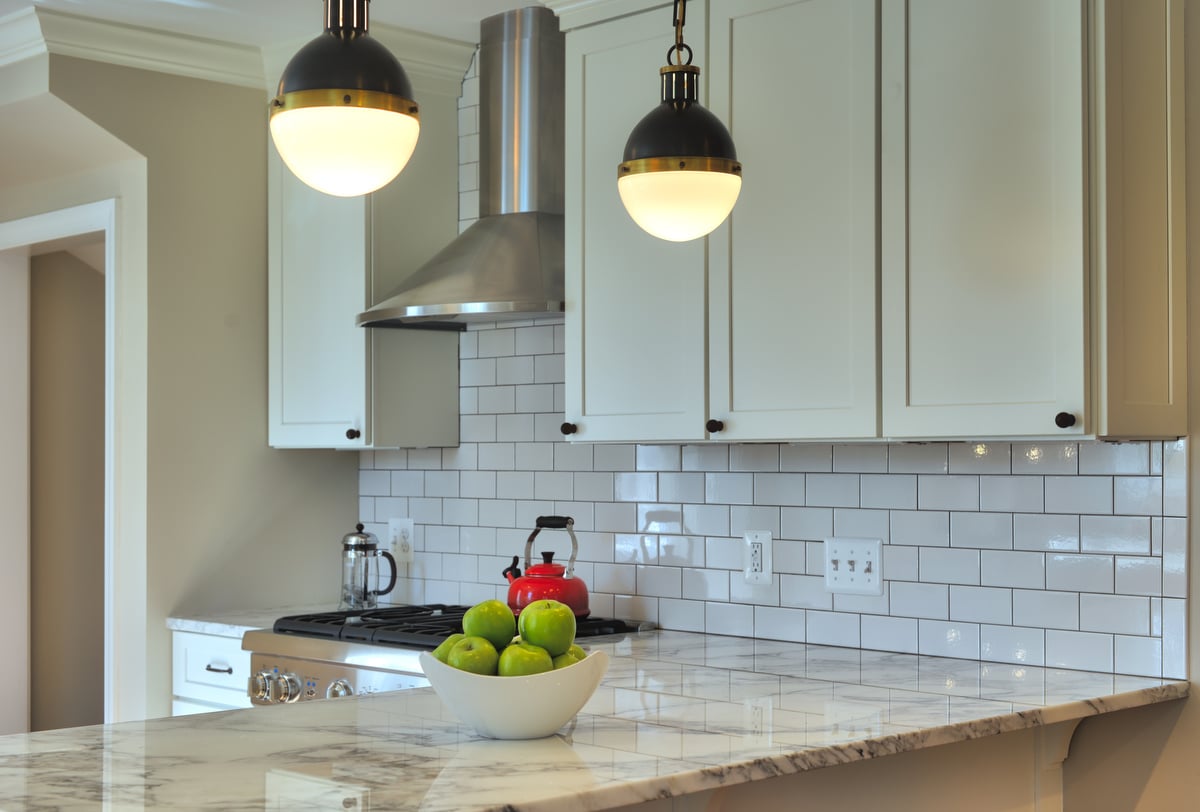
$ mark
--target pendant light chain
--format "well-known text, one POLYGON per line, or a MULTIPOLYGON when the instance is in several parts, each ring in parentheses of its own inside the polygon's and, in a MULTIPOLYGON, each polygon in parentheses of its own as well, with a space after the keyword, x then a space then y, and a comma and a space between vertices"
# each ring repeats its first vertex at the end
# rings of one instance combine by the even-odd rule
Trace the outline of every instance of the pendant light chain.
POLYGON ((675 44, 668 49, 668 64, 679 66, 692 64, 693 54, 691 47, 686 44, 683 39, 683 32, 686 14, 686 0, 674 0, 673 13, 673 22, 675 29, 675 44), (688 54, 685 62, 682 55, 685 50, 688 54))

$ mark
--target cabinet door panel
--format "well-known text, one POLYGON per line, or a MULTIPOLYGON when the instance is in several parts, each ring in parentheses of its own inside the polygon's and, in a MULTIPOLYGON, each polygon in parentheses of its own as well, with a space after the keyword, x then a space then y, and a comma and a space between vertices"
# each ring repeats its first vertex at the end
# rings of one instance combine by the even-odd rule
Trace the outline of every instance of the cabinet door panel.
POLYGON ((366 305, 366 275, 370 265, 368 253, 369 198, 335 198, 307 188, 272 155, 271 179, 276 196, 272 206, 272 240, 277 242, 271 259, 271 334, 270 444, 279 447, 357 447, 370 443, 370 422, 368 413, 367 332, 355 324, 354 318, 366 305), (347 440, 346 431, 353 428, 361 432, 359 439, 347 440), (337 235, 354 235, 346 239, 337 239, 337 235))
POLYGON ((1084 432, 1085 205, 1083 106, 1084 70, 1082 4, 1031 0, 912 0, 906 4, 884 4, 882 198, 883 292, 882 296, 884 436, 964 436, 1073 434, 1084 432), (1078 423, 1066 432, 1054 427, 1054 415, 1062 410, 1076 415, 1078 423))
POLYGON ((711 235, 710 367, 712 416, 725 420, 724 439, 792 439, 818 437, 870 437, 876 435, 876 14, 873 0, 715 0, 711 5, 711 109, 728 124, 746 169, 741 194, 728 224, 711 235))
MULTIPOLYGON (((703 437, 706 357, 706 273, 704 240, 676 244, 653 238, 637 227, 624 210, 617 193, 616 172, 630 130, 659 101, 658 73, 670 41, 669 11, 662 9, 570 32, 567 39, 567 142, 569 151, 566 172, 567 221, 566 226, 566 418, 580 427, 573 439, 585 441, 679 440, 703 437)), ((698 51, 703 39, 702 16, 688 19, 689 40, 698 51)))

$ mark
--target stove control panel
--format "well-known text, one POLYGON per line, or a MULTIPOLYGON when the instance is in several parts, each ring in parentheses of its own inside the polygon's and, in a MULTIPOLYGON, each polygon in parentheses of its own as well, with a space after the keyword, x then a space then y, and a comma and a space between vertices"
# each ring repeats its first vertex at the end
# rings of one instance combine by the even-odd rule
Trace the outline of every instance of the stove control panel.
POLYGON ((251 658, 251 676, 248 682, 248 693, 253 705, 270 705, 368 694, 429 686, 428 680, 421 674, 375 669, 348 664, 316 661, 254 653, 251 658))

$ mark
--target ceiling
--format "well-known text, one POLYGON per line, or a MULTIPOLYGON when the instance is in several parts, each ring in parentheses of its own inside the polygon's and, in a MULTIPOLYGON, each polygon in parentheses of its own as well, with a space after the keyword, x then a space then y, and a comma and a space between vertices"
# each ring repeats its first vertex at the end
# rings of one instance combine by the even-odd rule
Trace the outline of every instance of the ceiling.
MULTIPOLYGON (((0 0, 0 17, 33 6, 121 23, 243 44, 260 46, 292 41, 319 34, 322 29, 322 0, 0 0)), ((479 40, 479 21, 488 16, 524 6, 539 4, 537 0, 373 0, 370 5, 370 21, 472 43, 479 40)))

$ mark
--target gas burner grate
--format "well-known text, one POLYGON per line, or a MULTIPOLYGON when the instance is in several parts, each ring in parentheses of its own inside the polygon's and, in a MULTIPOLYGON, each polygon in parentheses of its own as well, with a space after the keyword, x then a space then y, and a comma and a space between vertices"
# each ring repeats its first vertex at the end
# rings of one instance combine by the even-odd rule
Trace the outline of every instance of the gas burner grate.
MULTIPOLYGON (((462 632, 462 618, 469 606, 429 604, 416 606, 394 606, 362 611, 335 611, 286 616, 275 621, 273 631, 277 633, 372 644, 416 647, 433 649, 449 635, 462 632)), ((589 617, 577 621, 576 638, 625 633, 636 629, 622 620, 589 617)))

